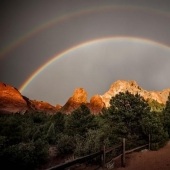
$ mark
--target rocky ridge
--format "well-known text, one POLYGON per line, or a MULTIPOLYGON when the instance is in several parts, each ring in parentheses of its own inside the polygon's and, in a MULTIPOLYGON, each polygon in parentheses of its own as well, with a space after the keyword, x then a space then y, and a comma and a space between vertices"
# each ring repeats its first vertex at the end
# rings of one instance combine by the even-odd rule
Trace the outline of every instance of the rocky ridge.
POLYGON ((86 104, 89 109, 90 109, 91 113, 95 114, 99 113, 102 109, 104 106, 105 108, 105 103, 103 102, 101 97, 99 96, 101 95, 94 95, 90 100, 90 102, 88 102, 87 97, 87 93, 84 88, 77 88, 74 92, 72 97, 70 97, 66 103, 61 109, 60 111, 65 113, 68 114, 75 110, 75 109, 79 108, 79 107, 82 103, 86 104))
POLYGON ((103 102, 105 103, 106 107, 109 107, 109 102, 112 96, 114 96, 120 92, 124 92, 128 91, 133 94, 137 94, 137 93, 144 97, 145 100, 149 99, 150 100, 156 100, 158 103, 165 104, 168 98, 168 96, 170 92, 170 88, 165 89, 160 92, 151 91, 147 91, 143 89, 134 81, 119 80, 115 82, 111 85, 111 86, 109 90, 104 94, 99 97, 101 97, 103 102))
POLYGON ((143 89, 134 81, 118 80, 112 84, 110 88, 105 94, 101 95, 96 94, 92 98, 91 96, 90 102, 88 102, 87 97, 88 95, 84 88, 77 88, 72 95, 65 104, 64 106, 60 106, 60 105, 53 106, 47 102, 32 100, 22 95, 16 88, 6 84, 0 82, 0 112, 3 113, 8 113, 6 114, 21 112, 19 113, 23 114, 27 112, 29 113, 38 112, 43 112, 49 114, 53 114, 57 112, 58 111, 60 111, 67 114, 71 113, 72 111, 76 109, 83 103, 87 105, 92 113, 94 114, 98 114, 105 107, 109 107, 109 102, 111 98, 120 92, 124 92, 128 91, 133 94, 137 93, 144 97, 145 100, 149 99, 150 101, 155 100, 159 103, 164 104, 165 104, 168 98, 168 96, 170 92, 170 88, 165 89, 160 92, 150 91, 150 92, 143 89))
POLYGON ((0 82, 0 113, 8 114, 17 113, 25 114, 26 113, 43 112, 48 114, 52 114, 59 110, 60 107, 59 106, 55 107, 46 102, 41 101, 31 100, 28 98, 24 96, 14 87, 4 83, 0 82))

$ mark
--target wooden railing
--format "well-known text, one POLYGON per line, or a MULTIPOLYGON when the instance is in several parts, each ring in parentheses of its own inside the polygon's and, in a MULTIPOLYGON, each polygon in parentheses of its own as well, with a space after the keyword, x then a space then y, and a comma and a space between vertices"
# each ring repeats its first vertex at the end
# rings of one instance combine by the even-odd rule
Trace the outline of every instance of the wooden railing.
POLYGON ((150 149, 150 134, 149 137, 149 142, 147 144, 140 146, 137 147, 129 150, 126 150, 126 142, 125 138, 123 138, 121 143, 113 146, 109 148, 106 149, 104 144, 101 148, 101 151, 95 153, 82 157, 80 157, 71 161, 64 163, 58 165, 47 169, 45 170, 59 170, 67 168, 73 165, 74 165, 86 162, 91 159, 96 157, 99 156, 101 157, 101 165, 99 165, 103 167, 103 170, 106 166, 106 154, 107 154, 112 151, 118 148, 121 148, 122 153, 118 155, 112 159, 108 162, 107 161, 107 165, 108 163, 117 159, 121 157, 121 166, 124 167, 125 167, 125 155, 129 153, 134 152, 136 150, 138 150, 148 146, 149 151, 150 149))

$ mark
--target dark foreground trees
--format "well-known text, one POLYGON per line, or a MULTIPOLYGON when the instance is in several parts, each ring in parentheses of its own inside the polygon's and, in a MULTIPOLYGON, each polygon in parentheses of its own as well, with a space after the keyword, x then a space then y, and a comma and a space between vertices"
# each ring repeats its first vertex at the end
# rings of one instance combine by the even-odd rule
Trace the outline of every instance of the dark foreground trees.
POLYGON ((169 137, 170 139, 170 94, 169 94, 167 102, 166 101, 166 106, 164 110, 163 111, 163 121, 165 130, 168 132, 169 137))
POLYGON ((4 169, 15 169, 22 170, 20 169, 30 170, 34 169, 39 165, 45 162, 48 156, 48 150, 49 146, 47 142, 44 137, 45 137, 46 129, 44 126, 45 125, 47 120, 48 120, 48 116, 42 113, 34 113, 36 114, 24 115, 17 114, 13 115, 8 115, 0 116, 0 161, 1 167, 4 167, 4 169))
POLYGON ((47 160, 49 152, 49 148, 51 145, 56 147, 57 153, 58 155, 63 154, 72 154, 76 157, 82 156, 99 151, 102 144, 104 143, 107 147, 112 146, 120 142, 121 138, 126 138, 126 140, 132 141, 127 147, 131 147, 148 142, 148 135, 151 134, 151 149, 155 150, 158 149, 164 145, 170 135, 170 97, 169 97, 164 110, 157 112, 150 110, 149 104, 138 94, 134 95, 128 92, 124 93, 120 93, 110 99, 110 108, 105 108, 100 114, 96 115, 91 114, 89 108, 83 103, 77 110, 73 111, 69 116, 59 112, 53 115, 49 115, 42 113, 27 114, 23 115, 18 114, 12 115, 0 115, 0 164, 5 166, 7 170, 13 168, 19 169, 32 170, 47 160), (138 143, 133 141, 140 141, 138 143))
POLYGON ((124 137, 128 140, 133 140, 131 141, 137 140, 142 142, 146 141, 147 143, 149 134, 151 135, 151 141, 152 143, 151 148, 153 149, 157 149, 163 146, 166 142, 168 140, 167 131, 164 127, 163 124, 161 117, 162 117, 162 113, 152 112, 150 112, 150 107, 147 101, 142 97, 138 94, 134 95, 127 91, 126 93, 120 93, 116 95, 117 96, 111 98, 110 102, 110 106, 107 110, 106 108, 101 115, 102 118, 104 123, 104 131, 107 131, 107 134, 110 139, 114 144, 119 139, 123 137, 124 137))

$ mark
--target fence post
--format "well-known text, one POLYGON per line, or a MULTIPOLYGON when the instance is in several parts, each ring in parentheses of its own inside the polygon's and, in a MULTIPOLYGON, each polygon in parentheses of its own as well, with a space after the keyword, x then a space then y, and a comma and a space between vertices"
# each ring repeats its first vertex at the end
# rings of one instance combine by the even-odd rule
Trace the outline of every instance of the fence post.
POLYGON ((104 143, 101 147, 102 152, 101 159, 102 167, 104 170, 105 166, 105 154, 106 156, 105 150, 105 146, 104 143))
POLYGON ((149 136, 149 150, 150 150, 151 138, 150 133, 149 136))
POLYGON ((122 167, 125 167, 125 138, 123 138, 122 141, 122 152, 121 163, 122 167))

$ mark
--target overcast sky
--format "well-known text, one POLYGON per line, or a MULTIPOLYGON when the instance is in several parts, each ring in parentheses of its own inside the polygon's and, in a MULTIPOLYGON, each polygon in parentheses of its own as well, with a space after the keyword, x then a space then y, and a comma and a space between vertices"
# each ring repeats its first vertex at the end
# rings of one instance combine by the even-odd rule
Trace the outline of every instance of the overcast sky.
POLYGON ((53 62, 49 64, 40 72, 33 79, 21 92, 21 93, 29 98, 48 102, 55 106, 57 104, 64 105, 69 97, 72 95, 75 88, 83 87, 88 92, 88 100, 95 94, 103 95, 110 88, 111 84, 118 80, 134 80, 143 88, 149 91, 153 90, 160 91, 170 86, 170 1, 168 0, 141 0, 59 0, 31 0, 27 1, 19 0, 5 2, 0 4, 0 81, 8 84, 20 89, 26 81, 46 63, 53 59, 53 62))

